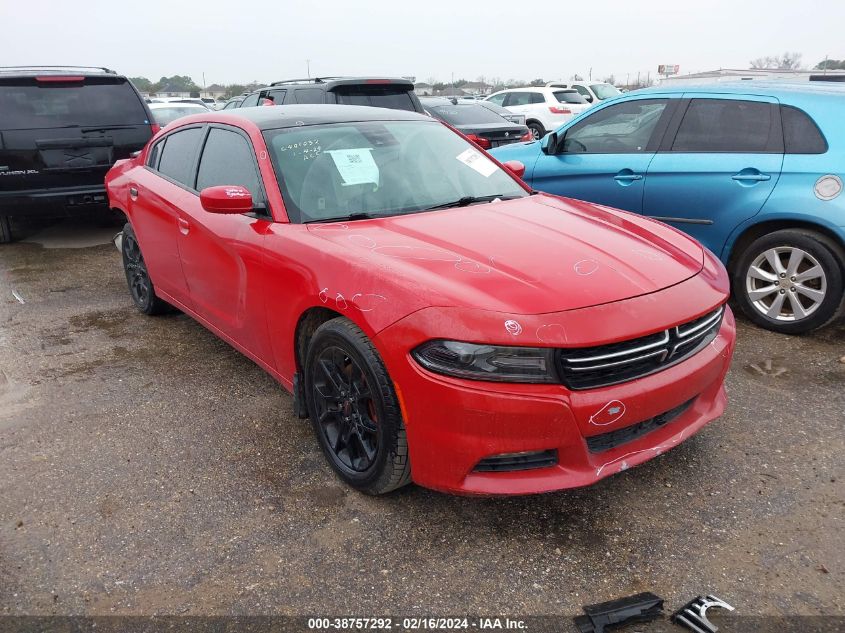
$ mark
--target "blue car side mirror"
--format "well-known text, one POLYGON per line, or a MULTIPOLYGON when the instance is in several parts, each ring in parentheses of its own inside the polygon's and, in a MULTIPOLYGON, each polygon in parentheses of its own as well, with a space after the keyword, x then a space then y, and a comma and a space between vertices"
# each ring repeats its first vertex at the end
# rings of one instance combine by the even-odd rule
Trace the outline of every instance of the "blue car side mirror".
POLYGON ((541 151, 546 154, 549 155, 555 154, 557 149, 558 143, 558 134, 555 132, 551 132, 546 135, 541 141, 541 151))

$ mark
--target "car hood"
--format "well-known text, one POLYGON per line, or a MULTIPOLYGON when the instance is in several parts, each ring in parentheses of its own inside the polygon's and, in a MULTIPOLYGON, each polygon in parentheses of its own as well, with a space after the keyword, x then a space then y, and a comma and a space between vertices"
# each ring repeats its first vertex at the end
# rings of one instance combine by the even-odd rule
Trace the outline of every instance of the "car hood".
POLYGON ((356 272, 371 275, 373 291, 379 291, 379 283, 399 286, 432 305, 468 307, 519 314, 537 314, 589 307, 652 293, 679 283, 699 273, 703 265, 703 247, 671 227, 634 215, 584 202, 540 194, 524 198, 446 210, 336 224, 309 224, 309 233, 344 249, 353 249, 348 260, 358 262, 363 269, 356 272))

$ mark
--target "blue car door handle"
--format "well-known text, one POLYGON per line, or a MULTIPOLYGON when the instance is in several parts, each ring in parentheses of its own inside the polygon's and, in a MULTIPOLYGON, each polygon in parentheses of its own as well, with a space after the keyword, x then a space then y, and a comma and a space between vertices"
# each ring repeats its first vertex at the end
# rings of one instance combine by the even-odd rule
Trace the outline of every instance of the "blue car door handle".
POLYGON ((733 175, 732 179, 736 181, 757 182, 766 181, 770 180, 771 176, 767 174, 757 173, 744 173, 740 172, 740 173, 733 175))
POLYGON ((643 179, 642 175, 632 173, 630 170, 624 170, 615 175, 613 179, 620 183, 627 182, 631 182, 643 179))

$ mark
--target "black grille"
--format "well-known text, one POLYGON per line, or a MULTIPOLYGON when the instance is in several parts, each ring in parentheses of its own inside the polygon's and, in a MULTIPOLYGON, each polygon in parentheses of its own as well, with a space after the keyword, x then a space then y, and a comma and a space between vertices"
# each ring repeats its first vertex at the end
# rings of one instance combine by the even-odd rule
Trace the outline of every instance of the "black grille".
POLYGON ((501 454, 481 460, 474 468, 474 472, 502 472, 528 470, 548 467, 556 465, 558 460, 556 450, 541 451, 506 454, 501 454))
POLYGON ((672 409, 647 420, 616 430, 586 438, 588 449, 594 453, 602 452, 630 442, 651 432, 674 420, 684 413, 692 405, 694 398, 672 409))
POLYGON ((556 352, 557 366, 564 384, 574 390, 588 389, 622 383, 660 371, 676 364, 697 353, 715 338, 720 328, 725 308, 721 306, 715 310, 694 320, 658 333, 623 342, 587 348, 561 349, 556 352))

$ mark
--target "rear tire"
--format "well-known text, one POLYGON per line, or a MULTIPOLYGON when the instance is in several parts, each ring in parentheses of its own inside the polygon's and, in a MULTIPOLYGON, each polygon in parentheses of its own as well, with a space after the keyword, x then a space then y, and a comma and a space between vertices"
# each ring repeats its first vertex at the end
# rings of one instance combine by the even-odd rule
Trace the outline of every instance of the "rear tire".
POLYGON ((406 434, 398 401, 392 382, 377 351, 370 340, 353 322, 339 316, 323 324, 316 330, 308 345, 304 375, 304 388, 307 407, 315 433, 326 458, 339 477, 351 487, 370 495, 382 495, 410 483, 410 467, 406 434))
POLYGON ((733 272, 734 295, 739 306, 749 319, 766 329, 787 334, 803 334, 824 326, 837 317, 843 302, 843 257, 839 249, 825 237, 811 231, 796 229, 786 229, 764 235, 754 241, 740 254, 733 272))
POLYGON ((535 140, 541 139, 546 135, 546 131, 543 125, 535 121, 531 121, 526 123, 527 126, 530 130, 535 140))
POLYGON ((0 214, 0 243, 7 243, 11 242, 13 238, 11 228, 10 216, 4 214, 0 214))
POLYGON ((156 296, 154 285, 150 277, 134 231, 129 223, 126 223, 123 229, 123 237, 121 247, 123 264, 131 297, 137 308, 146 315, 157 315, 169 312, 172 308, 168 303, 156 296))

